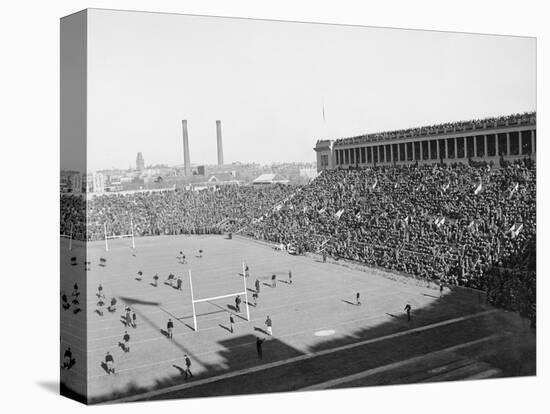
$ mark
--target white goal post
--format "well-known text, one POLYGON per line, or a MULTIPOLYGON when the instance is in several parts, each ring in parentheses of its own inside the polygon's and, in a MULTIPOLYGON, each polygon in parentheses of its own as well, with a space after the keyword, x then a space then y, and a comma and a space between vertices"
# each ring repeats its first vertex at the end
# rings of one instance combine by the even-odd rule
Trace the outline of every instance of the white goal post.
POLYGON ((130 220, 130 233, 128 234, 116 235, 113 234, 109 236, 107 233, 107 226, 105 222, 103 224, 104 231, 105 251, 109 251, 109 247, 108 240, 113 239, 131 238, 132 248, 133 249, 135 249, 135 244, 134 229, 133 222, 134 221, 130 220))
POLYGON ((197 332, 198 331, 197 316, 196 311, 195 304, 205 302, 231 297, 234 297, 238 295, 243 295, 245 299, 246 313, 246 320, 250 322, 250 315, 248 299, 247 295, 247 291, 245 271, 245 265, 243 262, 243 282, 244 290, 241 292, 232 293, 218 296, 198 299, 194 299, 194 294, 192 280, 192 274, 190 269, 188 270, 190 287, 192 305, 193 319, 194 331, 197 332))
POLYGON ((72 249, 73 231, 73 224, 72 222, 70 228, 70 232, 67 236, 67 234, 61 234, 60 237, 63 238, 67 238, 69 241, 69 245, 68 250, 71 251, 72 249))

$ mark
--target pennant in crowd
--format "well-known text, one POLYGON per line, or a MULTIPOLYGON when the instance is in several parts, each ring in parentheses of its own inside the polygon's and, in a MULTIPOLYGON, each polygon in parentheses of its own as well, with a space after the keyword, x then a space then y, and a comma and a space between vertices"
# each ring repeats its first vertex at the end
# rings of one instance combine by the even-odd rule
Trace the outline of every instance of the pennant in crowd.
POLYGON ((509 196, 510 199, 516 191, 517 191, 519 187, 519 183, 515 183, 514 187, 511 190, 509 196))
POLYGON ((360 220, 361 218, 361 213, 360 212, 355 215, 355 216, 357 220, 360 220))
POLYGON ((438 228, 442 225, 443 225, 445 221, 445 217, 441 217, 437 218, 434 222, 438 228))
POLYGON ((511 237, 514 238, 518 236, 518 235, 521 231, 523 227, 523 225, 522 223, 518 224, 516 222, 510 229, 511 237))
POLYGON ((377 178, 372 186, 372 189, 375 189, 378 183, 378 182, 377 178))
POLYGON ((340 209, 335 215, 335 217, 339 219, 343 213, 344 211, 344 209, 340 209))
POLYGON ((308 209, 307 206, 304 206, 303 211, 303 213, 306 213, 308 209))
POLYGON ((446 192, 450 186, 450 181, 445 185, 443 185, 442 190, 446 192))
POLYGON ((274 209, 274 211, 278 211, 282 208, 282 204, 277 205, 274 209))
POLYGON ((479 184, 474 191, 475 196, 476 195, 480 193, 478 192, 481 192, 482 188, 482 181, 480 181, 479 184))
POLYGON ((321 208, 319 211, 318 209, 318 213, 322 214, 323 213, 326 211, 326 207, 321 208))

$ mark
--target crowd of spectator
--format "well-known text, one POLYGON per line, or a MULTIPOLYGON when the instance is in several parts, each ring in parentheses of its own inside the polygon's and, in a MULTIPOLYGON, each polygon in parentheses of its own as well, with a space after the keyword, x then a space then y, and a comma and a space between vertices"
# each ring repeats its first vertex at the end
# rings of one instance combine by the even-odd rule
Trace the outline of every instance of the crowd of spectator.
POLYGON ((132 229, 134 236, 145 236, 175 234, 217 234, 234 231, 251 222, 254 218, 262 215, 276 203, 283 200, 291 194, 293 187, 280 185, 259 188, 250 186, 223 186, 216 190, 188 191, 137 192, 128 194, 116 194, 95 196, 86 201, 80 197, 63 195, 61 199, 61 233, 69 236, 71 225, 73 229, 73 238, 92 241, 104 239, 106 233, 108 237, 132 234, 132 229))
POLYGON ((255 222, 246 230, 250 236, 278 243, 295 245, 306 251, 322 251, 331 256, 353 260, 443 282, 477 288, 485 288, 483 274, 493 265, 516 268, 524 266, 518 258, 528 258, 534 254, 536 226, 535 214, 536 200, 535 164, 527 160, 496 169, 488 166, 478 168, 461 164, 450 166, 446 165, 389 167, 326 171, 277 210, 260 221, 255 222))
POLYGON ((401 166, 327 170, 306 186, 274 185, 260 188, 249 186, 226 186, 213 191, 169 191, 97 196, 86 200, 73 196, 61 196, 61 232, 76 239, 101 240, 106 236, 129 234, 133 225, 134 236, 174 234, 219 234, 223 232, 241 232, 246 235, 293 248, 297 252, 321 252, 336 259, 346 259, 445 283, 487 290, 489 302, 530 316, 534 315, 536 247, 536 167, 533 161, 527 159, 503 164, 497 169, 489 165, 465 164, 418 166, 401 166))
POLYGON ((412 137, 441 134, 449 132, 457 132, 481 129, 504 127, 510 125, 523 125, 534 124, 536 121, 536 112, 526 112, 528 113, 514 114, 504 116, 464 121, 451 122, 420 127, 397 130, 368 134, 352 137, 336 139, 335 144, 340 144, 359 143, 408 137, 412 137))

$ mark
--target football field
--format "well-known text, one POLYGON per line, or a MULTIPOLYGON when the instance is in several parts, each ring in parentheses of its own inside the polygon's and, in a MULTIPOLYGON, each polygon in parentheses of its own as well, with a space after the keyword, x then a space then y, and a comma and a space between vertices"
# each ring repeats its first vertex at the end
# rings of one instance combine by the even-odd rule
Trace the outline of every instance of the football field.
MULTIPOLYGON (((223 236, 161 236, 136 239, 136 248, 132 249, 130 239, 109 241, 109 252, 102 241, 89 243, 87 252, 78 245, 68 252, 66 239, 61 243, 61 265, 68 274, 87 263, 86 286, 85 314, 61 310, 62 336, 73 351, 76 361, 70 371, 62 370, 62 381, 86 384, 91 402, 140 400, 272 392, 514 376, 535 374, 535 334, 524 319, 484 305, 484 294, 464 289, 444 289, 442 297, 437 286, 373 269, 332 261, 325 263, 313 256, 294 256, 258 242, 238 237, 229 240, 223 236), (235 311, 234 296, 196 303, 198 332, 194 328, 189 271, 192 276, 194 300, 225 295, 247 291, 239 312, 235 311), (128 305, 137 315, 136 327, 125 325, 124 309, 128 305), (103 363, 107 351, 113 355, 116 374, 109 374, 103 363), (106 297, 103 315, 99 315, 97 291, 100 284, 106 297), (183 280, 181 291, 165 282, 170 273, 183 280), (190 357, 193 377, 186 380, 184 354, 190 357), (85 317, 88 325, 86 341, 77 339, 85 317), (260 284, 257 306, 251 306, 256 279, 260 284), (130 335, 129 352, 123 352, 122 345, 125 330, 130 335), (166 337, 166 325, 170 318, 174 324, 173 339, 166 337), (273 336, 268 336, 265 322, 268 315, 273 322, 273 336), (257 337, 263 339, 263 357, 259 358, 256 348, 257 337), (113 296, 117 301, 117 310, 109 313, 106 308, 113 296), (408 321, 404 309, 406 304, 412 305, 412 320, 408 321), (250 277, 243 277, 243 262, 249 267, 250 277), (181 250, 187 256, 185 265, 177 258, 181 250), (234 332, 230 332, 229 315, 235 319, 234 332), (85 378, 84 353, 88 359, 88 374, 85 378), (273 273, 277 278, 276 288, 270 285, 273 273), (247 320, 246 298, 249 302, 250 321, 247 320), (356 303, 356 292, 360 294, 361 305, 356 303), (77 264, 71 267, 71 257, 76 257, 77 264), (156 287, 153 277, 156 273, 159 278, 156 287), (289 270, 292 274, 292 284, 288 279, 289 270), (139 281, 138 270, 144 274, 139 281)), ((62 290, 70 292, 74 281, 66 277, 62 290)))

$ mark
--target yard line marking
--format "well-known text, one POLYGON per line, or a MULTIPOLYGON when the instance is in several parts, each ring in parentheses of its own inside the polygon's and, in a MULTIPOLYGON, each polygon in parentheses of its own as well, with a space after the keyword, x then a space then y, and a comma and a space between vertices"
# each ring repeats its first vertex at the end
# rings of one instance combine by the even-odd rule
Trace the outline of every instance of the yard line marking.
POLYGON ((300 391, 317 390, 322 390, 347 383, 370 376, 397 368, 409 364, 420 362, 426 359, 441 355, 445 353, 452 352, 467 347, 490 341, 502 337, 502 334, 494 334, 480 339, 474 340, 442 349, 437 351, 389 364, 378 367, 354 374, 305 387, 299 389, 300 391))
MULTIPOLYGON (((143 399, 202 385, 222 380, 265 370, 298 362, 333 353, 351 349, 366 345, 400 337, 410 334, 429 330, 435 328, 448 325, 486 315, 498 311, 496 310, 490 310, 451 319, 436 323, 371 339, 316 352, 308 353, 298 356, 262 365, 231 372, 224 374, 195 381, 191 383, 183 384, 165 388, 160 390, 155 390, 144 393, 109 401, 109 404, 132 401, 143 399)), ((491 337, 500 337, 500 335, 492 335, 491 337)))

